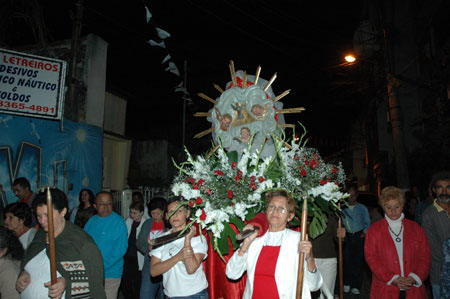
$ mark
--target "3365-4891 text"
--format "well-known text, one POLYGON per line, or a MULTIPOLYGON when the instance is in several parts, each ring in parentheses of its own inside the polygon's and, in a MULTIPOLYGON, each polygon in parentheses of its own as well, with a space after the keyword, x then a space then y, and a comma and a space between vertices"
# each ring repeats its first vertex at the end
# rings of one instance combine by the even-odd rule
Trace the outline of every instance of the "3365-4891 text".
POLYGON ((13 102, 5 101, 0 100, 0 109, 17 109, 22 110, 25 112, 27 110, 37 112, 54 114, 55 113, 55 109, 54 107, 50 107, 37 105, 32 105, 28 106, 24 103, 13 102))

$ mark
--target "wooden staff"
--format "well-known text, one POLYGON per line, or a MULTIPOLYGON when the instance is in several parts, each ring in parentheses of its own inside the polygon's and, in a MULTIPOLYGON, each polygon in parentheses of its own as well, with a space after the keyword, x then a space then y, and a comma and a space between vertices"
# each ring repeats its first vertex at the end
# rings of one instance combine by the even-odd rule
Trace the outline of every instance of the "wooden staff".
MULTIPOLYGON (((342 299, 344 298, 343 291, 343 258, 342 237, 338 237, 339 261, 339 277, 340 295, 340 299, 342 299)), ((342 221, 341 217, 339 217, 338 224, 338 228, 342 228, 342 221)), ((341 206, 339 202, 338 204, 339 210, 341 206)))
POLYGON ((56 266, 55 243, 55 238, 53 218, 53 208, 52 199, 49 186, 48 188, 47 186, 47 210, 48 230, 49 252, 50 265, 51 283, 52 285, 56 283, 57 281, 56 270, 56 266))
MULTIPOLYGON (((301 299, 302 297, 303 282, 304 272, 304 263, 305 255, 304 253, 300 253, 299 262, 298 274, 297 287, 297 294, 296 298, 301 299)), ((307 208, 307 199, 304 199, 302 211, 301 228, 301 239, 302 241, 306 240, 307 222, 308 213, 307 208)))

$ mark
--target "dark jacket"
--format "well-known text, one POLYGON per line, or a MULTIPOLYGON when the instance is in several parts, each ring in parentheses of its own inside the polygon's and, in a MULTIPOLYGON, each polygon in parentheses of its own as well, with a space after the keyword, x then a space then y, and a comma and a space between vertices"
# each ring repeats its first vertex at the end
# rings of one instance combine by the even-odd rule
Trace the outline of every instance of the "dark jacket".
MULTIPOLYGON (((64 278, 66 282, 65 298, 70 299, 75 292, 78 296, 82 294, 82 296, 99 299, 106 298, 104 287, 104 276, 102 256, 97 246, 91 237, 83 230, 69 221, 65 221, 65 226, 62 232, 55 238, 56 264, 56 269, 64 278), (84 287, 86 282, 88 282, 88 288, 84 287), (77 268, 77 272, 72 270, 77 268)), ((41 228, 37 233, 25 252, 24 257, 21 263, 21 272, 30 260, 31 260, 45 248, 48 257, 49 255, 49 249, 46 240, 46 232, 41 228)))

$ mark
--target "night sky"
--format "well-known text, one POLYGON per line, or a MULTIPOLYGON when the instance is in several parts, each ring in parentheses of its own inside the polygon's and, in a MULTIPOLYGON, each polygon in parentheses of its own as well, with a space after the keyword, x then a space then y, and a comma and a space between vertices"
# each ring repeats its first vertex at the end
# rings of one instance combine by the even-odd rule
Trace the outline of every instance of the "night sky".
MULTIPOLYGON (((258 65, 262 67, 261 77, 268 79, 276 72, 278 76, 272 87, 276 95, 292 88, 291 93, 282 100, 285 108, 303 106, 307 109, 304 113, 287 117, 287 122, 294 123, 300 121, 306 126, 310 134, 343 138, 348 135, 348 128, 357 108, 357 96, 352 90, 352 86, 338 87, 331 83, 336 79, 345 80, 347 70, 335 67, 343 62, 343 54, 352 49, 354 32, 362 18, 362 1, 297 1, 291 0, 263 1, 201 1, 197 0, 177 1, 149 1, 147 6, 153 16, 150 23, 146 22, 145 1, 90 1, 84 3, 82 34, 95 33, 108 42, 107 88, 128 97, 127 136, 134 139, 146 139, 181 133, 182 94, 173 91, 183 79, 163 70, 169 65, 161 63, 168 53, 184 77, 184 65, 186 60, 187 88, 192 101, 187 108, 187 139, 210 126, 205 118, 193 118, 192 114, 199 111, 208 111, 211 107, 210 103, 198 97, 196 93, 203 92, 214 98, 220 95, 211 84, 216 83, 223 88, 230 79, 228 65, 230 60, 234 61, 236 70, 242 69, 253 75, 258 65), (160 28, 170 33, 171 37, 165 40, 166 49, 150 46, 147 42, 151 39, 160 42, 154 27, 160 28)), ((50 40, 70 38, 72 29, 71 14, 74 10, 73 1, 42 1, 44 18, 50 40)), ((18 20, 14 28, 17 32, 11 40, 18 44, 31 41, 29 28, 18 20)), ((209 143, 209 138, 205 137, 203 142, 209 143)))

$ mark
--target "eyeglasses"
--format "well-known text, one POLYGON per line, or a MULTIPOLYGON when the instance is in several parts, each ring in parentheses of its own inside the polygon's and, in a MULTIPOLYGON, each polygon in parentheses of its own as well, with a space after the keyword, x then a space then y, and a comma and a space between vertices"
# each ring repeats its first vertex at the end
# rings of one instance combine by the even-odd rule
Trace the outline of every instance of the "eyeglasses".
POLYGON ((275 211, 280 213, 283 214, 287 213, 287 209, 284 207, 277 207, 273 205, 269 205, 267 208, 267 212, 273 212, 275 211))

